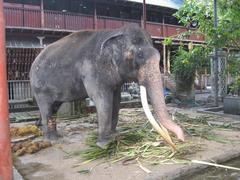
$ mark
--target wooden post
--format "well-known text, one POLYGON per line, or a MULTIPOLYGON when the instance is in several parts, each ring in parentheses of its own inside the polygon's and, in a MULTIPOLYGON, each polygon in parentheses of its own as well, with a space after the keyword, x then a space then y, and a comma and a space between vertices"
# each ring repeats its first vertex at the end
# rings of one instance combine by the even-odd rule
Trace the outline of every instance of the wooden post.
POLYGON ((162 22, 162 36, 165 37, 166 36, 165 31, 165 20, 163 15, 162 22))
MULTIPOLYGON (((229 65, 230 49, 230 48, 227 48, 227 57, 226 55, 227 59, 227 69, 229 65)), ((227 85, 230 84, 230 74, 228 70, 227 77, 227 85)))
POLYGON ((43 29, 45 25, 43 24, 45 24, 44 19, 44 5, 43 0, 41 0, 41 26, 43 29))
POLYGON ((143 0, 143 13, 142 11, 143 17, 143 28, 146 29, 146 0, 143 0))
POLYGON ((170 71, 170 51, 168 47, 167 52, 167 71, 170 75, 171 72, 170 71))
POLYGON ((3 2, 4 1, 0 0, 0 75, 0 127, 0 180, 13 180, 12 167, 11 147, 10 140, 10 130, 9 119, 8 102, 7 81, 7 76, 6 78, 7 73, 6 68, 6 62, 5 41, 5 27, 4 23, 3 6, 3 2))
POLYGON ((166 46, 167 45, 163 44, 163 63, 164 73, 165 75, 167 71, 166 62, 166 46))
POLYGON ((207 68, 205 68, 204 71, 204 87, 207 87, 207 80, 208 76, 207 75, 207 68))
POLYGON ((96 31, 97 29, 97 11, 96 0, 94 0, 94 14, 93 19, 94 17, 93 22, 93 26, 96 31))
POLYGON ((24 0, 21 1, 22 5, 22 26, 25 27, 25 11, 24 0))

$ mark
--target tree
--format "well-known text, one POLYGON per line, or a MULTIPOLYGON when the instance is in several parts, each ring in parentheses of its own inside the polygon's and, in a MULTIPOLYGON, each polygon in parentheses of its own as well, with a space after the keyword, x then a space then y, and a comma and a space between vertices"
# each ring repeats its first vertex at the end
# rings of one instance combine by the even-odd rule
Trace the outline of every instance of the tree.
POLYGON ((195 33, 204 35, 206 44, 211 47, 216 46, 214 47, 223 48, 234 47, 240 50, 240 0, 217 0, 218 6, 218 25, 217 29, 214 28, 213 21, 213 0, 185 0, 184 5, 174 14, 179 20, 180 24, 181 23, 189 29, 188 33, 195 33), (189 28, 196 24, 197 29, 191 29, 189 28))
MULTIPOLYGON (((217 0, 218 22, 218 27, 214 28, 213 4, 214 0, 185 0, 184 5, 174 14, 180 20, 178 21, 188 28, 188 31, 179 36, 185 37, 183 35, 199 34, 204 35, 207 49, 212 49, 213 47, 222 48, 234 49, 235 52, 240 52, 240 0, 217 0), (191 28, 194 24, 197 28, 191 28)), ((240 87, 240 74, 239 67, 240 57, 232 56, 229 55, 229 60, 228 62, 229 66, 228 71, 235 80, 232 86, 232 90, 239 91, 240 87)))

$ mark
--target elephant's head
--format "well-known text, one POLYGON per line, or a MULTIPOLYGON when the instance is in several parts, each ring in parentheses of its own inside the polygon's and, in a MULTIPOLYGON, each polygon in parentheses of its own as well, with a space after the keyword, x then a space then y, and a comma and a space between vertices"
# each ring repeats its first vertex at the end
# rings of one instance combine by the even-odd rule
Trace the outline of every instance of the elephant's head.
POLYGON ((118 70, 120 75, 123 80, 127 80, 132 79, 138 81, 141 89, 141 98, 144 110, 148 118, 156 130, 163 136, 165 140, 171 143, 171 139, 167 133, 166 129, 170 130, 176 135, 178 139, 184 141, 184 135, 182 129, 176 124, 172 121, 168 113, 164 99, 163 88, 159 66, 160 56, 159 52, 153 46, 151 38, 147 32, 137 26, 131 25, 116 31, 107 38, 102 44, 101 50, 104 47, 108 40, 113 39, 115 40, 115 44, 119 51, 121 51, 121 59, 116 58, 114 63, 118 65, 118 70), (146 90, 148 94, 157 118, 160 121, 156 121, 153 117, 149 109, 147 101, 146 90))

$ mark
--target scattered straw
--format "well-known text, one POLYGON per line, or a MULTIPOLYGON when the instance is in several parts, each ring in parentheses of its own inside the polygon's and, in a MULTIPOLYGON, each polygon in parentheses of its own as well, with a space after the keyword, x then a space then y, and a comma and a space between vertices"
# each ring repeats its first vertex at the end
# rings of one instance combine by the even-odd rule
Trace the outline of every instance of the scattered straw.
POLYGON ((40 136, 43 134, 42 132, 37 126, 33 125, 26 125, 28 126, 20 127, 11 127, 10 130, 10 134, 12 138, 21 137, 33 134, 33 135, 40 136))
POLYGON ((136 160, 138 164, 139 167, 145 172, 149 174, 150 173, 152 172, 147 168, 142 165, 138 158, 136 160))
POLYGON ((144 124, 134 124, 127 126, 123 126, 120 130, 120 132, 116 139, 108 144, 108 148, 104 149, 99 148, 96 144, 97 137, 96 133, 89 135, 88 140, 87 138, 86 144, 90 147, 85 150, 79 153, 87 162, 92 161, 99 159, 104 158, 110 159, 111 162, 117 162, 121 160, 138 159, 144 162, 148 162, 151 164, 157 164, 161 163, 164 159, 170 159, 174 157, 183 157, 188 154, 195 152, 200 149, 199 145, 190 142, 186 143, 177 143, 177 150, 173 155, 171 147, 167 146, 160 136, 155 131, 151 131, 151 126, 148 122, 144 124))
MULTIPOLYGON (((97 133, 90 134, 85 143, 89 146, 86 150, 80 152, 81 157, 85 160, 83 164, 99 159, 104 158, 109 162, 116 163, 114 162, 122 161, 125 165, 133 162, 138 164, 140 168, 147 172, 150 172, 140 163, 147 163, 152 165, 159 164, 168 164, 185 163, 189 163, 189 160, 186 160, 188 155, 193 154, 201 150, 200 144, 193 142, 188 141, 184 143, 178 143, 174 137, 173 141, 176 142, 177 151, 173 153, 171 147, 167 146, 163 139, 159 135, 156 131, 152 130, 152 126, 144 121, 138 116, 134 115, 132 123, 127 122, 120 124, 119 135, 113 141, 109 143, 107 148, 103 149, 99 148, 96 144, 97 138, 97 133), (138 121, 134 121, 134 118, 138 119, 138 121)), ((196 137, 200 137, 208 140, 215 141, 222 143, 226 143, 229 142, 225 139, 216 135, 213 131, 213 127, 209 125, 208 120, 211 120, 211 117, 207 116, 201 116, 193 118, 190 117, 185 114, 175 113, 174 117, 175 121, 179 121, 184 130, 189 136, 196 137)), ((142 112, 138 115, 142 116, 142 112)))

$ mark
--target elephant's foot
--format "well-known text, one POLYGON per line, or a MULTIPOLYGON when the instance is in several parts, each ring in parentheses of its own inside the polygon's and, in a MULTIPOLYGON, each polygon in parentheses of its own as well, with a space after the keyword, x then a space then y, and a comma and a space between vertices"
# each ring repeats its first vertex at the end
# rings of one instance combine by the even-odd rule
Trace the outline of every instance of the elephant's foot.
POLYGON ((49 119, 48 122, 47 129, 45 135, 45 137, 49 140, 56 140, 60 137, 58 133, 57 134, 56 119, 52 118, 53 119, 49 119))
POLYGON ((98 138, 98 140, 96 144, 98 144, 96 145, 103 149, 107 149, 108 146, 110 142, 113 142, 111 141, 115 140, 115 138, 117 135, 117 133, 112 133, 106 137, 105 135, 105 138, 98 138))
POLYGON ((43 131, 44 139, 51 141, 56 141, 63 136, 59 134, 57 130, 50 130, 44 127, 42 129, 43 131))
POLYGON ((111 141, 99 141, 95 144, 102 149, 107 149, 108 145, 111 141))
POLYGON ((61 136, 56 132, 58 131, 48 131, 45 136, 46 138, 47 139, 51 141, 55 141, 59 139, 58 138, 61 136))
POLYGON ((115 129, 111 131, 111 137, 115 139, 119 134, 120 134, 118 130, 115 129))

